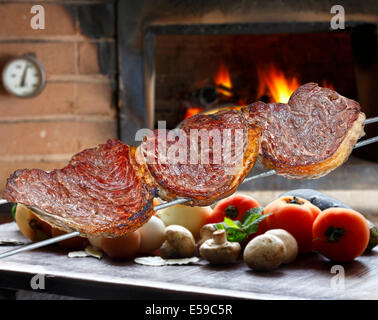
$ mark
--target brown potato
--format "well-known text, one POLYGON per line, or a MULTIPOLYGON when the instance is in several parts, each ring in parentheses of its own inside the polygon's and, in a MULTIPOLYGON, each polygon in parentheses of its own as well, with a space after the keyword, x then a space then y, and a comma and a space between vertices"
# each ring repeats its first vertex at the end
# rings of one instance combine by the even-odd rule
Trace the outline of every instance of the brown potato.
POLYGON ((101 247, 106 254, 111 258, 124 259, 128 259, 133 258, 140 248, 141 238, 139 230, 132 232, 120 237, 114 238, 101 238, 101 247))
POLYGON ((91 236, 93 237, 88 237, 88 240, 91 246, 93 246, 93 247, 98 249, 103 250, 102 247, 101 241, 102 237, 96 236, 91 236))
POLYGON ((27 238, 33 241, 41 241, 51 237, 52 233, 51 229, 52 229, 50 225, 43 221, 39 218, 30 210, 25 206, 21 204, 17 204, 15 215, 16 224, 17 224, 22 234, 27 238))

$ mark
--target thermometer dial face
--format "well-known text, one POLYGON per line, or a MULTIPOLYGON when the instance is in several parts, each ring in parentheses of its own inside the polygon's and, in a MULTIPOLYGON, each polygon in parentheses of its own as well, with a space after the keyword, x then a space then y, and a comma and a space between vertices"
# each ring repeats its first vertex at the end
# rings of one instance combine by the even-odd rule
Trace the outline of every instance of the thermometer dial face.
POLYGON ((2 78, 4 88, 10 93, 18 97, 31 97, 35 96, 41 92, 45 84, 45 72, 43 67, 35 58, 29 57, 20 57, 12 60, 7 63, 3 71, 2 78))

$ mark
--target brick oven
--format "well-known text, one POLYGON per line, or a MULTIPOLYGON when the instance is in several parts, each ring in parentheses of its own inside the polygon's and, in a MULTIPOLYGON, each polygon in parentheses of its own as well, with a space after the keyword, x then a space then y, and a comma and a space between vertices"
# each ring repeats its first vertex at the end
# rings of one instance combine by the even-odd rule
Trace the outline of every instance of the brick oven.
MULTIPOLYGON (((377 4, 372 1, 363 6, 353 1, 343 1, 339 3, 345 10, 345 29, 332 30, 330 22, 333 16, 331 9, 335 3, 331 1, 310 1, 303 3, 289 1, 207 1, 203 3, 161 1, 157 4, 149 1, 142 1, 137 4, 125 1, 119 3, 118 10, 120 17, 118 23, 120 86, 119 99, 120 115, 120 133, 123 140, 132 143, 137 129, 144 127, 154 128, 159 120, 167 120, 167 126, 172 128, 183 119, 191 106, 196 112, 219 105, 235 105, 246 104, 259 100, 272 99, 272 94, 261 82, 273 74, 284 75, 287 82, 294 81, 294 87, 312 80, 324 86, 328 86, 351 98, 357 99, 368 117, 377 116, 377 4), (223 72, 232 85, 232 97, 217 92, 217 76, 223 72)), ((364 190, 378 190, 375 177, 378 169, 376 164, 352 158, 349 163, 326 177, 317 180, 297 181, 284 179, 276 176, 242 185, 240 189, 271 196, 285 190, 296 188, 309 188, 329 190, 336 196, 340 194, 362 207, 370 207, 357 200, 355 179, 362 173, 364 182, 358 183, 358 188, 364 190)), ((371 146, 352 153, 367 160, 377 160, 376 146, 371 146)), ((378 135, 376 126, 366 127, 367 137, 378 135)), ((256 166, 253 172, 258 173, 260 169, 256 166)))
MULTIPOLYGON (((211 86, 222 67, 226 68, 233 86, 234 99, 225 99, 228 104, 248 103, 266 98, 264 90, 260 92, 262 75, 268 77, 272 66, 283 73, 289 80, 294 78, 298 84, 313 81, 325 86, 331 86, 343 94, 360 101, 368 116, 374 116, 377 103, 376 88, 377 35, 374 11, 364 12, 368 6, 362 8, 352 1, 341 2, 346 13, 345 29, 332 30, 330 23, 332 18, 331 9, 334 4, 330 1, 313 1, 299 5, 294 1, 262 3, 258 1, 225 1, 219 2, 208 1, 204 4, 168 1, 161 1, 157 4, 149 1, 142 1, 137 5, 124 1, 119 4, 118 11, 123 18, 118 20, 119 36, 120 72, 122 87, 120 94, 121 136, 127 140, 133 139, 132 134, 139 127, 155 127, 158 120, 167 120, 169 127, 174 127, 185 114, 186 102, 196 100, 201 89, 211 86)), ((375 8, 377 4, 371 3, 371 8, 375 8)))

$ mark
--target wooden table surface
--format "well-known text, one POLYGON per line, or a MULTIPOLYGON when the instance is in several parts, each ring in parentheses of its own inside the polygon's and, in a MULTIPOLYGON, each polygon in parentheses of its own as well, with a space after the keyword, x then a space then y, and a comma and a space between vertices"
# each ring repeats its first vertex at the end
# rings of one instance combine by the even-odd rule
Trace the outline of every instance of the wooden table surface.
MULTIPOLYGON (((342 266, 345 273, 344 286, 340 279, 340 266, 336 274, 330 272, 333 265, 316 253, 300 256, 293 264, 282 266, 274 272, 259 273, 251 270, 241 261, 225 266, 212 266, 202 261, 195 265, 154 267, 138 265, 131 261, 115 261, 104 257, 101 261, 94 258, 67 258, 67 252, 53 245, 52 247, 23 253, 0 260, 0 288, 31 290, 30 281, 37 274, 45 275, 45 289, 41 292, 88 298, 115 299, 159 299, 194 298, 198 299, 221 298, 268 299, 378 299, 378 248, 354 261, 342 266)), ((0 238, 24 239, 14 222, 0 225, 0 238)), ((13 248, 1 246, 0 253, 13 248)))

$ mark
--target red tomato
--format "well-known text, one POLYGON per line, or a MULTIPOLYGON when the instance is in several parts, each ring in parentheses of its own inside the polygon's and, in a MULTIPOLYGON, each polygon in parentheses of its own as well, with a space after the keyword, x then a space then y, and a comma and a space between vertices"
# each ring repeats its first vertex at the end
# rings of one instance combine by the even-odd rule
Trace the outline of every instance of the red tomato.
POLYGON ((263 233, 268 230, 273 229, 284 229, 294 236, 298 243, 299 251, 301 253, 311 252, 313 248, 312 243, 312 228, 315 218, 320 214, 321 210, 306 200, 298 197, 286 196, 287 197, 282 197, 268 204, 264 209, 263 214, 271 213, 271 215, 261 222, 259 226, 259 233, 263 233))
POLYGON ((351 209, 337 208, 330 208, 325 210, 318 216, 313 225, 313 241, 315 250, 331 260, 339 262, 343 262, 350 261, 359 256, 364 252, 368 244, 370 233, 368 224, 365 218, 359 213, 351 209))
POLYGON ((252 208, 261 206, 254 198, 244 195, 237 194, 239 195, 233 195, 224 199, 220 200, 215 207, 208 219, 207 223, 216 223, 223 222, 225 217, 227 217, 233 220, 241 220, 245 212, 252 208))

